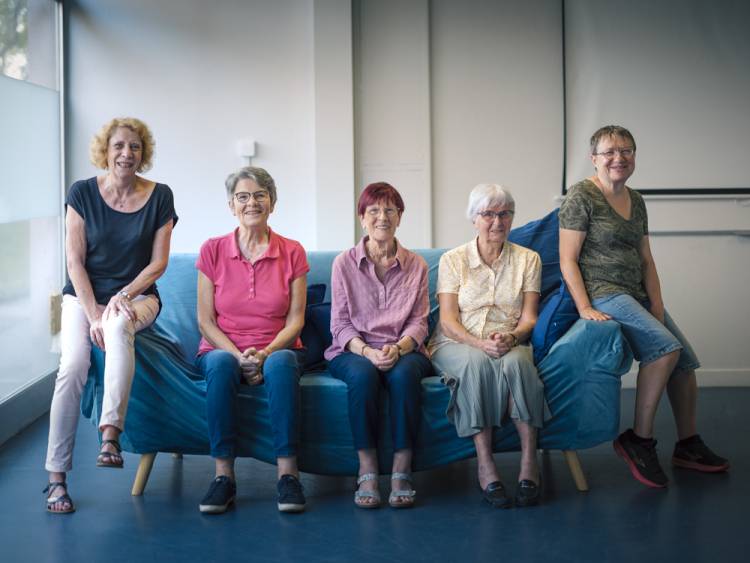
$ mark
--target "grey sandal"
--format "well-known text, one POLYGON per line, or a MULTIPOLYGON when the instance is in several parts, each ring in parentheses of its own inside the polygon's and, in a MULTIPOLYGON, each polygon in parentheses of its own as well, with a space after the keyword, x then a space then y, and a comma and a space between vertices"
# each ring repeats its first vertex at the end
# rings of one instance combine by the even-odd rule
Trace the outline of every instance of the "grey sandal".
MULTIPOLYGON (((389 496, 389 505, 394 508, 410 508, 414 506, 415 501, 416 491, 412 489, 406 490, 392 490, 389 496), (407 501, 404 499, 410 499, 407 501)), ((396 480, 402 480, 411 484, 412 480, 411 475, 407 473, 396 472, 391 475, 391 481, 396 480)))
POLYGON ((67 486, 66 482, 49 482, 47 487, 43 491, 44 494, 50 492, 56 488, 62 488, 65 492, 64 494, 53 497, 48 497, 46 501, 46 508, 48 512, 55 514, 66 514, 75 512, 75 507, 71 498, 67 492, 67 486), (55 510, 54 505, 59 502, 66 503, 70 506, 67 509, 55 510))
POLYGON ((121 454, 122 449, 117 439, 109 439, 101 441, 101 448, 108 444, 112 445, 116 452, 101 451, 97 457, 97 467, 118 468, 123 468, 123 458, 121 454))
MULTIPOLYGON (((364 491, 356 490, 354 497, 354 502, 357 507, 367 509, 379 508, 381 505, 381 498, 379 490, 373 491, 364 491), (361 503, 359 499, 373 499, 373 502, 361 503)), ((377 481, 379 476, 375 473, 366 473, 358 477, 357 482, 357 488, 364 482, 373 480, 377 481)))

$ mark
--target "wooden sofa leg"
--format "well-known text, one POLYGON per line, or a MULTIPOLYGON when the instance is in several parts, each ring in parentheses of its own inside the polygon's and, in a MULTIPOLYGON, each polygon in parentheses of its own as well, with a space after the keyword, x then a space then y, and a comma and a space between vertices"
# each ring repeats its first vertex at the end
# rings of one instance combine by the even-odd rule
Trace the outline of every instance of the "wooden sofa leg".
POLYGON ((589 490, 586 478, 583 472, 577 452, 574 450, 564 450, 563 453, 568 466, 575 483, 576 487, 581 493, 589 490))
POLYGON ((143 454, 142 453, 141 457, 134 481, 131 493, 134 496, 138 496, 142 495, 148 481, 154 462, 156 456, 156 452, 143 454))

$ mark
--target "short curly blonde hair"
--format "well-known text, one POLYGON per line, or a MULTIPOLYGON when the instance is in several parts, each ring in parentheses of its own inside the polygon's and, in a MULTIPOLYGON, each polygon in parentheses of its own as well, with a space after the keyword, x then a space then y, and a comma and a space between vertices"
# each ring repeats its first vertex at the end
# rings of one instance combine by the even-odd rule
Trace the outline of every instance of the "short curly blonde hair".
POLYGON ((130 117, 124 117, 122 118, 114 118, 105 124, 98 133, 94 135, 90 145, 90 160, 97 168, 104 169, 108 169, 107 154, 109 139, 116 130, 121 127, 127 128, 139 135, 142 145, 142 160, 136 172, 143 172, 149 170, 152 166, 152 161, 154 153, 155 142, 152 134, 148 126, 142 121, 136 118, 130 117))

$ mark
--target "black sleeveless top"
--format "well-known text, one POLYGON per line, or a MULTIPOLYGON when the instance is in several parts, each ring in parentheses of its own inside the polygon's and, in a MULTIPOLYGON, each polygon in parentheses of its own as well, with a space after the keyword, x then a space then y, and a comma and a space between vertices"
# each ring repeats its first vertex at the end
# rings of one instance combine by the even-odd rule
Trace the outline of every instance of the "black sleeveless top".
MULTIPOLYGON (((97 303, 106 305, 111 297, 134 279, 151 261, 153 244, 156 232, 171 219, 176 225, 178 218, 174 209, 172 190, 166 185, 157 183, 149 199, 142 208, 134 212, 120 212, 107 205, 99 191, 96 177, 75 182, 67 195, 66 206, 71 206, 84 220, 87 247, 85 265, 97 303)), ((66 271, 67 282, 62 294, 75 295, 75 291, 66 271)), ((155 284, 143 291, 144 295, 154 294, 158 297, 155 284)))

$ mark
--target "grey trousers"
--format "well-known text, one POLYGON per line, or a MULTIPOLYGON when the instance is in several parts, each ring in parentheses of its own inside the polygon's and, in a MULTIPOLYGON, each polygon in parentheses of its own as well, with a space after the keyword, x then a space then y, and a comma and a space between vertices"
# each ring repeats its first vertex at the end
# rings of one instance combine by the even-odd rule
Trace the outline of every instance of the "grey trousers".
POLYGON ((551 417, 544 395, 544 388, 533 361, 532 347, 528 345, 516 346, 501 358, 493 359, 481 350, 465 344, 451 343, 442 346, 431 355, 437 373, 451 390, 451 397, 446 414, 455 426, 459 437, 469 437, 488 427, 502 427, 512 420, 519 420, 540 429, 545 421, 551 417))

